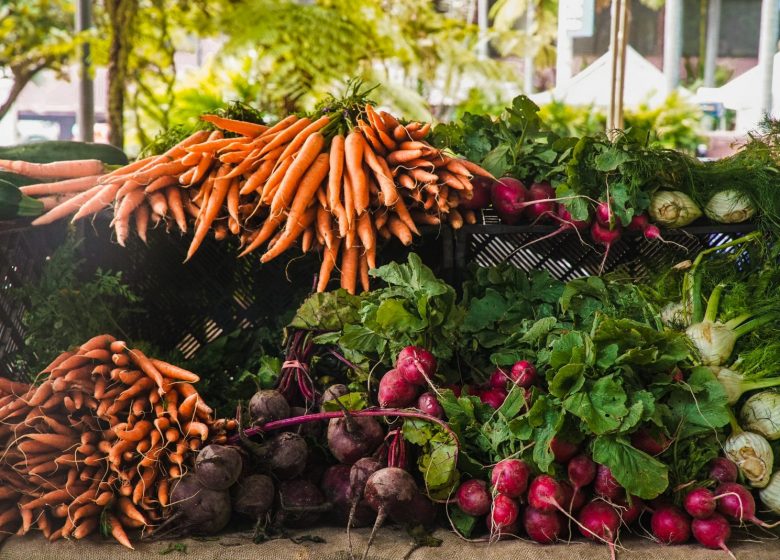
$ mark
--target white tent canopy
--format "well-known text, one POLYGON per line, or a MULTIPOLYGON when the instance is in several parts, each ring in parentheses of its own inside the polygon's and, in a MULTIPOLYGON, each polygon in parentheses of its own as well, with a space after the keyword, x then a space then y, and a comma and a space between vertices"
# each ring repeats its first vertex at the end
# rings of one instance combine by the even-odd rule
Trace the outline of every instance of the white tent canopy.
MULTIPOLYGON (((556 100, 572 105, 590 105, 598 107, 609 107, 611 72, 611 54, 607 52, 570 80, 565 86, 530 96, 537 104, 546 104, 556 100)), ((642 103, 646 103, 652 107, 661 104, 665 98, 666 81, 662 72, 629 45, 626 52, 626 75, 624 91, 624 107, 635 107, 642 103)))

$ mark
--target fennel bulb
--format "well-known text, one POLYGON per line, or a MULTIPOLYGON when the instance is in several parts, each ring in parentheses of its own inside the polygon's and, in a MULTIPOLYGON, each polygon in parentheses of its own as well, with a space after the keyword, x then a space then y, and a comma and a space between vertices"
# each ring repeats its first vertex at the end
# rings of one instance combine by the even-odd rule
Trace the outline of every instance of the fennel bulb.
POLYGON ((747 430, 761 434, 769 440, 775 440, 780 439, 780 393, 773 391, 763 391, 750 396, 743 406, 740 412, 741 425, 747 430))
POLYGON ((738 467, 740 471, 751 486, 761 488, 768 486, 773 467, 773 454, 769 442, 761 435, 746 430, 730 435, 724 444, 724 452, 738 467))
POLYGON ((654 222, 670 228, 677 228, 685 226, 696 220, 702 215, 702 211, 690 197, 679 191, 657 191, 652 197, 648 211, 653 221, 654 222))
POLYGON ((728 189, 717 193, 711 197, 704 210, 707 217, 714 221, 721 223, 738 223, 743 222, 749 219, 756 213, 756 209, 745 195, 735 190, 728 189))

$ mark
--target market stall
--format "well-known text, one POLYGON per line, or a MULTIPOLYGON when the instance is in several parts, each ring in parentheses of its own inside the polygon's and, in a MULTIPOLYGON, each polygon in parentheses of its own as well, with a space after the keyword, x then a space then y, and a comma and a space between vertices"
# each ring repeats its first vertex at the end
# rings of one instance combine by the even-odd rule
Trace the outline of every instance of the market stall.
POLYGON ((488 546, 494 556, 651 558, 674 553, 709 559, 714 553, 774 557, 773 517, 780 512, 773 457, 780 367, 777 232, 780 216, 777 188, 777 130, 756 134, 735 156, 710 163, 652 145, 635 134, 562 138, 548 130, 530 99, 519 96, 498 120, 476 114, 435 128, 378 110, 358 87, 307 116, 292 115, 268 122, 241 105, 203 117, 202 128, 170 135, 133 163, 88 144, 0 149, 0 210, 9 223, 0 234, 0 262, 8 296, 0 307, 3 376, 0 380, 0 519, 5 555, 104 555, 98 533, 143 552, 233 558, 261 554, 285 557, 472 557, 488 546), (81 324, 103 329, 83 334, 65 321, 65 309, 81 324))

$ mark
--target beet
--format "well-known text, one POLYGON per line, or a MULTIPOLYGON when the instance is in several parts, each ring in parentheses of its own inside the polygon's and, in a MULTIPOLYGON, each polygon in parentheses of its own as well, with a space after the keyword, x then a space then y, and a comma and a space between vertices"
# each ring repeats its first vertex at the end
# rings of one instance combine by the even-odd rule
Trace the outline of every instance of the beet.
POLYGON ((459 487, 456 493, 456 499, 458 507, 466 514, 474 516, 481 516, 485 515, 489 512, 491 504, 491 496, 487 489, 485 482, 481 480, 471 479, 462 483, 459 487))
POLYGON ((546 222, 550 220, 556 209, 556 203, 553 199, 555 198, 555 191, 548 182, 544 182, 532 184, 528 191, 528 201, 538 201, 526 207, 524 213, 526 218, 531 222, 546 222))
POLYGON ((530 467, 523 461, 518 459, 504 459, 496 464, 491 474, 491 483, 495 491, 506 496, 513 498, 519 498, 524 494, 528 486, 528 482, 531 471, 530 467))
POLYGON ((751 492, 743 486, 737 483, 723 483, 717 487, 715 497, 718 502, 718 511, 730 518, 740 523, 747 521, 766 528, 767 524, 756 517, 756 507, 755 500, 751 492))
POLYGON ((564 526, 561 519, 561 515, 557 512, 543 512, 527 506, 523 514, 523 524, 526 532, 531 539, 536 542, 542 544, 549 544, 555 542, 562 531, 564 526))
POLYGON ((420 411, 440 419, 444 417, 444 411, 439 403, 435 394, 431 392, 427 392, 420 395, 417 401, 417 407, 420 411))
POLYGON ((351 503, 349 496, 350 484, 350 475, 351 465, 338 464, 328 468, 323 475, 319 486, 327 501, 333 504, 333 514, 337 523, 342 524, 346 524, 348 520, 351 503))
POLYGON ((523 215, 525 207, 523 204, 528 198, 528 193, 523 183, 515 178, 505 177, 495 182, 494 182, 491 188, 491 199, 496 212, 503 223, 510 225, 514 225, 520 220, 523 215))
POLYGON ((394 369, 387 372, 381 379, 379 385, 378 397, 379 405, 384 408, 401 408, 409 406, 414 402, 417 396, 417 386, 407 381, 398 369, 394 369))
POLYGON ((321 400, 322 403, 328 402, 349 394, 349 390, 347 386, 343 384, 334 384, 326 388, 322 395, 321 400))
POLYGON ((182 529, 194 534, 213 534, 219 532, 229 523, 231 515, 231 502, 229 493, 224 490, 213 490, 203 487, 193 475, 187 475, 174 483, 170 497, 170 502, 173 508, 183 519, 181 523, 182 529))
POLYGON ((422 493, 417 492, 414 497, 409 507, 400 509, 399 511, 395 511, 392 517, 394 522, 411 526, 433 527, 436 522, 437 512, 435 504, 422 493))
POLYGON ((575 492, 574 489, 570 483, 564 480, 561 480, 557 482, 560 486, 563 494, 563 499, 561 503, 564 509, 570 513, 579 511, 587 500, 584 492, 580 491, 575 492))
POLYGON ((375 513, 363 498, 366 483, 372 474, 382 468, 381 462, 368 456, 359 460, 352 465, 350 469, 348 496, 350 504, 352 520, 351 527, 363 527, 371 524, 375 517, 375 513))
POLYGON ((280 392, 273 390, 260 390, 251 399, 249 403, 249 413, 254 424, 260 425, 277 420, 285 419, 290 417, 290 407, 286 399, 280 392))
POLYGON ((226 490, 237 481, 243 469, 243 461, 240 453, 236 448, 222 445, 211 444, 200 450, 195 461, 194 473, 197 480, 203 487, 215 490, 226 490))
POLYGON ((634 523, 644 511, 646 508, 644 501, 635 496, 631 496, 631 502, 629 506, 628 501, 622 499, 615 502, 614 504, 617 508, 624 525, 628 526, 634 523))
POLYGON ((461 198, 459 207, 472 210, 480 210, 488 207, 491 202, 491 188, 493 181, 487 177, 475 176, 470 180, 473 187, 472 192, 472 197, 468 199, 461 198))
POLYGON ((407 346, 399 353, 396 363, 396 368, 407 382, 416 385, 424 386, 435 375, 437 367, 437 362, 435 357, 427 350, 421 347, 415 346, 407 346))
POLYGON ((561 439, 556 436, 551 439, 550 446, 553 453, 555 461, 562 464, 566 463, 578 453, 579 447, 578 445, 561 439))
POLYGON ((233 510, 254 519, 257 519, 268 513, 272 506, 275 496, 275 491, 273 482, 271 478, 265 475, 259 474, 255 474, 242 479, 233 487, 232 494, 232 502, 233 510))
POLYGON ((624 492, 622 487, 613 476, 609 468, 604 465, 598 465, 594 485, 594 492, 598 495, 612 501, 617 501, 624 497, 624 492))
POLYGON ((271 438, 264 446, 264 457, 267 465, 277 478, 285 480, 295 478, 303 473, 307 465, 308 449, 305 440, 300 435, 290 432, 283 432, 271 438))
POLYGON ((667 506, 655 509, 651 518, 651 527, 653 535, 664 544, 684 544, 690 539, 691 531, 691 518, 684 512, 675 506, 667 506))
POLYGON ((396 514, 402 515, 402 509, 410 506, 418 492, 416 484, 412 476, 405 470, 394 467, 387 467, 374 472, 367 480, 364 493, 366 501, 379 516, 384 512, 392 516, 396 514))
POLYGON ((331 419, 328 425, 327 438, 329 448, 334 457, 340 462, 350 465, 374 452, 379 445, 383 442, 384 434, 382 427, 373 417, 341 417, 331 419))
POLYGON ((285 527, 298 528, 308 528, 318 522, 322 513, 321 510, 326 498, 316 485, 305 479, 286 480, 280 484, 278 497, 279 507, 277 514, 285 527))

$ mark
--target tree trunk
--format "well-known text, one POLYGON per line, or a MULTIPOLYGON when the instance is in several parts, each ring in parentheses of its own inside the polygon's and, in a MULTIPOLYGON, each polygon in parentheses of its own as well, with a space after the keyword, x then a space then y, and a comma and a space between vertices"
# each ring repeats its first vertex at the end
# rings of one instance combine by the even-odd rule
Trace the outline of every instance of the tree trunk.
POLYGON ((33 71, 35 72, 27 72, 20 74, 14 73, 14 81, 6 99, 0 106, 0 121, 9 112, 12 106, 24 88, 38 70, 33 71))
POLYGON ((124 107, 130 39, 132 35, 132 23, 137 7, 137 0, 106 0, 106 7, 109 17, 111 32, 109 51, 109 58, 107 70, 108 90, 107 106, 109 131, 109 143, 121 149, 124 143, 124 107))

